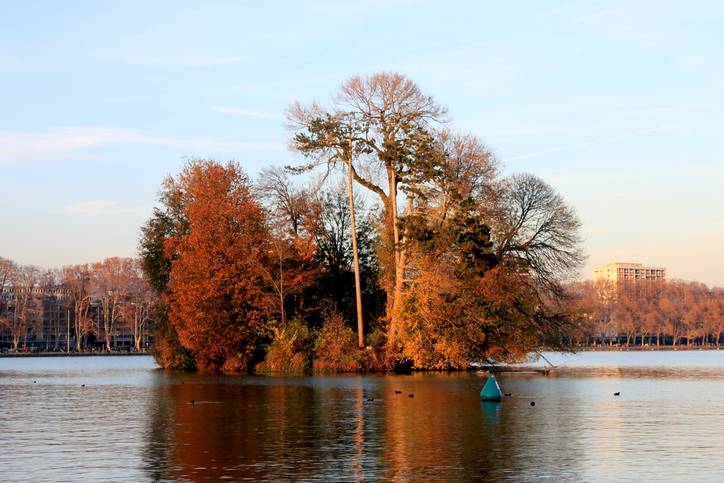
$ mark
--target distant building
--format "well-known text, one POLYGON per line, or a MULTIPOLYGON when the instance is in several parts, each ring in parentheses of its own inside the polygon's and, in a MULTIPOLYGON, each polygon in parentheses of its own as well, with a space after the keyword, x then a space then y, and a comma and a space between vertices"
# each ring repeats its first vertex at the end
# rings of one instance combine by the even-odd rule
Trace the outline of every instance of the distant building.
POLYGON ((603 266, 594 268, 593 275, 593 281, 606 280, 611 282, 644 280, 659 281, 665 280, 666 274, 666 269, 662 267, 657 267, 645 266, 639 263, 628 263, 614 262, 603 266))

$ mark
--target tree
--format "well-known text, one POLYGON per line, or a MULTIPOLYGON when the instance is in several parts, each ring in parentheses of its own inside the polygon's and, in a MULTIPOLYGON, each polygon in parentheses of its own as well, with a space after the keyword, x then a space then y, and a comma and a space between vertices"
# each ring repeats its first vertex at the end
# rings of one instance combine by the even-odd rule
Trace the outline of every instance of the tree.
POLYGON ((14 323, 14 307, 11 301, 13 297, 13 290, 18 274, 18 267, 14 262, 6 258, 0 257, 0 326, 6 327, 12 333, 12 327, 14 323))
POLYGON ((575 273, 585 259, 580 248, 580 232, 581 224, 575 212, 552 187, 533 174, 513 175, 504 182, 504 187, 498 203, 498 216, 493 217, 494 238, 496 243, 496 252, 499 256, 528 269, 542 285, 557 292, 561 291, 560 281, 575 273))
POLYGON ((72 265, 61 267, 61 280, 65 290, 72 304, 74 320, 74 330, 76 346, 76 351, 80 352, 82 348, 82 339, 93 331, 92 321, 89 316, 92 297, 91 267, 87 264, 72 265))
POLYGON ((0 258, 0 293, 11 287, 14 278, 17 272, 17 265, 11 260, 1 257, 0 258))
MULTIPOLYGON (((312 198, 307 190, 298 188, 292 184, 284 170, 276 167, 263 170, 255 190, 266 205, 266 217, 271 240, 271 249, 269 253, 272 259, 279 262, 264 268, 265 279, 273 289, 279 301, 277 305, 282 329, 286 326, 287 316, 286 302, 290 296, 299 297, 305 289, 315 282, 318 270, 314 267, 312 262, 316 249, 313 236, 313 227, 309 226, 312 219, 311 213, 314 209, 312 198)), ((301 309, 297 303, 292 309, 301 309)))
POLYGON ((709 287, 698 282, 635 280, 627 280, 614 283, 600 281, 569 284, 567 288, 571 308, 578 311, 578 322, 587 326, 583 328, 612 344, 619 334, 625 335, 627 345, 637 342, 642 346, 655 343, 657 347, 670 344, 677 347, 684 338, 687 345, 700 345, 719 344, 724 320, 722 316, 722 289, 709 287), (594 316, 580 317, 581 311, 594 316), (600 326, 607 319, 607 323, 600 326))
POLYGON ((181 344, 193 352, 198 367, 203 370, 229 372, 243 371, 248 368, 265 318, 264 266, 270 265, 270 243, 262 208, 251 196, 248 179, 239 166, 230 162, 225 165, 205 160, 194 160, 189 162, 178 177, 166 179, 162 197, 171 200, 180 207, 186 227, 176 231, 182 235, 164 240, 165 258, 172 260, 170 277, 164 299, 168 306, 168 318, 177 333, 181 344))
POLYGON ((17 350, 22 339, 26 344, 29 331, 36 334, 40 331, 40 322, 42 314, 42 302, 35 296, 40 280, 40 270, 33 266, 17 266, 12 263, 6 263, 0 276, 4 279, 3 283, 8 286, 11 296, 6 304, 4 317, 0 317, 0 323, 9 329, 12 339, 13 349, 17 350))
MULTIPOLYGON (((321 320, 328 314, 337 314, 351 321, 357 313, 356 285, 354 275, 354 262, 351 223, 348 197, 342 183, 318 193, 314 204, 317 208, 309 224, 313 228, 316 250, 314 263, 321 269, 314 288, 305 295, 315 306, 321 320)), ((384 311, 385 295, 379 283, 379 267, 376 251, 378 240, 376 228, 377 222, 377 213, 365 206, 361 197, 355 196, 354 200, 357 219, 357 247, 363 317, 366 332, 370 330, 384 311)), ((359 347, 359 326, 357 332, 357 342, 359 347)))
POLYGON ((428 149, 419 149, 431 143, 430 125, 444 120, 446 110, 434 102, 432 98, 423 94, 414 82, 400 74, 384 72, 367 77, 354 76, 343 84, 336 98, 331 112, 326 113, 316 104, 306 108, 299 105, 292 106, 289 115, 292 127, 296 129, 293 145, 297 150, 314 159, 316 163, 341 164, 346 167, 354 180, 378 196, 384 207, 384 231, 392 257, 391 281, 387 282, 389 335, 393 342, 396 335, 396 311, 399 310, 404 283, 405 257, 398 221, 398 190, 412 161, 428 149))
POLYGON ((722 313, 720 304, 717 300, 716 295, 716 291, 712 290, 711 291, 707 290, 707 295, 702 304, 704 332, 707 340, 707 345, 712 338, 715 344, 719 346, 720 331, 724 318, 724 313, 722 313))
POLYGON ((400 337, 402 358, 410 361, 414 367, 443 369, 466 367, 468 362, 486 356, 495 344, 490 337, 501 324, 482 288, 487 282, 488 272, 499 263, 492 251, 489 229, 475 213, 461 211, 450 217, 440 218, 418 207, 416 214, 408 214, 404 221, 407 234, 406 249, 409 256, 409 268, 414 274, 404 295, 405 306, 401 316, 400 337))
POLYGON ((103 323, 103 332, 106 350, 111 351, 116 331, 116 324, 121 317, 120 307, 127 296, 134 263, 133 259, 113 257, 91 265, 94 297, 101 302, 101 319, 103 323))
POLYGON ((149 324, 152 320, 152 312, 155 305, 158 301, 145 276, 142 270, 142 264, 140 260, 136 259, 132 259, 129 268, 127 283, 127 294, 120 308, 121 317, 129 329, 133 339, 133 347, 138 353, 144 349, 144 341, 147 334, 149 324))
POLYGON ((289 232, 293 237, 303 236, 305 229, 305 219, 310 209, 310 197, 308 192, 293 185, 284 169, 276 167, 272 167, 263 169, 254 190, 259 194, 259 198, 267 204, 269 212, 268 213, 271 223, 280 229, 289 232))
POLYGON ((353 140, 355 123, 354 117, 343 113, 336 113, 334 117, 329 114, 325 114, 321 118, 322 112, 315 106, 310 112, 297 105, 290 112, 290 118, 296 122, 298 128, 307 129, 311 136, 300 133, 295 136, 296 146, 305 156, 316 158, 326 164, 328 170, 332 168, 339 162, 346 167, 346 183, 352 248, 355 288, 358 346, 364 348, 364 322, 361 289, 361 279, 359 261, 353 183, 353 157, 365 149, 363 144, 353 140))
POLYGON ((166 243, 177 239, 189 233, 189 223, 181 197, 175 187, 173 178, 169 177, 164 180, 159 196, 160 206, 154 207, 151 217, 141 228, 141 234, 139 242, 139 254, 145 279, 156 295, 151 311, 154 322, 154 344, 150 351, 162 368, 189 371, 197 369, 193 352, 182 345, 175 327, 168 319, 168 306, 164 299, 169 290, 169 283, 173 261, 177 258, 177 254, 166 252, 166 243))

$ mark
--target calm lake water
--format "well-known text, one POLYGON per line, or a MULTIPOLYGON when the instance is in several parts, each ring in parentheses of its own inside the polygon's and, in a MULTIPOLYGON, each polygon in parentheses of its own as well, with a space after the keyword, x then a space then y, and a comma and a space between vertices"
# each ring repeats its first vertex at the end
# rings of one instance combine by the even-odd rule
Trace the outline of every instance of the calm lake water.
POLYGON ((513 394, 500 403, 481 403, 478 396, 486 376, 474 373, 323 377, 226 377, 168 374, 157 370, 151 357, 0 358, 0 481, 303 480, 450 480, 651 481, 724 481, 724 351, 681 352, 596 352, 569 356, 545 354, 550 360, 564 366, 547 377, 533 374, 499 376, 502 389, 513 394))

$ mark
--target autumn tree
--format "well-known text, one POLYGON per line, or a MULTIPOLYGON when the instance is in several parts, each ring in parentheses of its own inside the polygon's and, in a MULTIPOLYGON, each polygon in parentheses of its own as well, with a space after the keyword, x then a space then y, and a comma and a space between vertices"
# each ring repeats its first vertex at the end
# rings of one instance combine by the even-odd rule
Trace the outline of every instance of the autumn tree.
MULTIPOLYGON (((251 360, 267 307, 265 301, 264 265, 269 265, 269 235, 261 207, 251 196, 248 178, 237 164, 231 162, 224 165, 208 160, 194 160, 189 162, 179 175, 165 179, 161 196, 168 225, 166 234, 148 233, 162 239, 163 255, 146 252, 146 267, 159 267, 158 273, 151 272, 158 286, 164 286, 163 298, 168 307, 168 320, 177 335, 180 344, 192 352, 200 370, 231 372, 247 370, 251 360), (162 268, 165 263, 171 264, 167 284, 163 284, 162 268)), ((150 236, 144 246, 149 247, 156 241, 150 236)), ((151 225, 164 218, 157 215, 151 225)))
POLYGON ((701 303, 702 321, 702 334, 707 345, 713 341, 718 347, 720 342, 722 328, 724 327, 724 314, 722 311, 722 303, 724 299, 718 301, 716 295, 716 290, 707 291, 704 299, 701 303))
POLYGON ((189 233, 189 223, 185 208, 181 204, 182 199, 172 188, 172 179, 168 178, 163 183, 159 196, 160 205, 153 208, 152 214, 148 221, 142 226, 139 244, 139 255, 145 279, 156 296, 150 311, 154 320, 154 344, 150 351, 162 368, 177 370, 195 370, 196 366, 193 352, 181 344, 177 330, 169 320, 166 299, 169 289, 169 283, 173 261, 177 258, 177 254, 167 252, 166 245, 169 240, 176 240, 189 233))
POLYGON ((289 311, 288 300, 293 296, 295 303, 291 307, 292 315, 301 316, 303 311, 302 293, 316 281, 318 271, 313 262, 316 247, 314 241, 312 222, 315 210, 313 197, 309 191, 298 187, 293 184, 284 170, 280 168, 268 168, 263 170, 256 185, 255 190, 266 209, 266 219, 271 240, 269 256, 275 263, 269 266, 264 266, 263 271, 266 281, 274 290, 278 303, 274 304, 278 309, 279 320, 282 328, 286 327, 287 315, 289 311))
POLYGON ((594 317, 579 317, 576 322, 587 325, 583 328, 591 334, 592 341, 606 341, 611 345, 618 343, 619 337, 624 337, 624 343, 628 346, 634 345, 677 346, 684 341, 688 345, 706 346, 712 344, 720 344, 724 322, 722 289, 708 287, 701 283, 676 280, 667 281, 637 280, 627 280, 616 282, 577 282, 567 286, 571 307, 584 307, 594 317))
MULTIPOLYGON (((316 250, 314 262, 321 268, 314 289, 307 292, 307 296, 321 314, 339 314, 349 321, 354 320, 358 308, 356 294, 354 258, 349 202, 345 187, 340 185, 334 185, 317 193, 315 204, 317 208, 313 222, 316 250)), ((378 217, 376 211, 365 205, 361 197, 353 197, 357 219, 357 249, 361 298, 366 332, 372 330, 377 319, 384 315, 385 295, 380 283, 380 269, 377 256, 378 235, 376 228, 378 217)), ((359 346, 359 326, 356 340, 359 346)))
MULTIPOLYGON (((346 172, 347 205, 354 275, 358 346, 364 348, 364 321, 358 244, 357 217, 355 207, 353 164, 354 159, 367 150, 363 141, 354 139, 356 123, 354 115, 338 111, 333 115, 324 112, 316 105, 306 109, 297 104, 290 109, 289 117, 294 128, 308 133, 298 133, 295 137, 295 148, 315 161, 326 165, 327 173, 336 166, 342 165, 346 172)), ((300 172, 313 168, 315 163, 299 168, 289 168, 293 171, 300 172)))
POLYGON ((494 332, 493 325, 499 325, 481 287, 489 271, 499 263, 492 251, 489 230, 480 218, 469 212, 462 212, 443 220, 419 212, 404 219, 407 231, 406 247, 410 269, 414 274, 404 295, 405 304, 400 320, 400 347, 403 360, 410 360, 414 367, 443 369, 465 367, 470 360, 477 360, 486 354, 491 343, 489 336, 494 332))
POLYGON ((512 261, 496 249, 489 225, 491 200, 495 199, 494 160, 482 144, 470 137, 458 138, 457 150, 439 145, 438 156, 422 157, 411 163, 407 175, 414 183, 407 187, 408 209, 402 220, 406 235, 405 248, 408 258, 403 296, 405 301, 401 341, 402 355, 417 367, 454 368, 466 367, 469 362, 491 357, 501 360, 514 360, 523 357, 531 348, 544 342, 554 345, 559 343, 566 318, 550 309, 556 305, 548 301, 551 295, 538 288, 532 267, 512 261), (468 176, 460 175, 465 171, 478 174, 474 185, 468 176))
MULTIPOLYGON (((387 294, 387 332, 392 352, 400 349, 398 338, 402 319, 408 320, 408 295, 424 286, 430 291, 456 288, 456 296, 465 291, 460 282, 473 274, 459 271, 453 273, 436 266, 437 260, 457 259, 462 255, 450 246, 447 254, 437 253, 437 259, 425 254, 429 246, 411 238, 413 233, 430 232, 433 238, 448 229, 464 229, 459 223, 473 223, 485 232, 489 253, 496 263, 487 268, 517 288, 518 307, 528 307, 520 318, 505 322, 536 336, 525 340, 559 339, 567 317, 559 300, 564 294, 560 283, 577 270, 582 260, 579 236, 580 223, 575 213, 549 185, 532 175, 519 175, 499 181, 497 158, 475 136, 458 134, 440 127, 446 120, 446 111, 408 79, 396 73, 381 73, 366 77, 354 77, 344 84, 328 109, 316 103, 307 106, 293 105, 289 112, 290 123, 295 132, 292 146, 311 160, 296 170, 307 170, 321 165, 329 170, 340 167, 357 183, 376 195, 383 207, 380 237, 384 249, 380 251, 381 275, 387 294), (532 317, 528 309, 545 306, 532 317)), ((482 297, 482 282, 477 280, 477 297, 482 297)), ((503 295, 489 290, 490 297, 503 295)))
POLYGON ((313 159, 314 163, 338 164, 346 168, 354 181, 374 193, 384 206, 384 238, 391 256, 386 285, 388 304, 387 315, 389 322, 388 332, 393 341, 396 336, 396 313, 399 309, 404 285, 405 255, 399 223, 399 186, 403 183, 410 161, 426 150, 417 148, 429 145, 431 126, 445 119, 445 110, 423 93, 413 81, 398 73, 383 72, 366 77, 354 76, 343 84, 330 109, 326 111, 318 105, 306 107, 295 105, 290 109, 290 123, 295 130, 293 147, 313 159))

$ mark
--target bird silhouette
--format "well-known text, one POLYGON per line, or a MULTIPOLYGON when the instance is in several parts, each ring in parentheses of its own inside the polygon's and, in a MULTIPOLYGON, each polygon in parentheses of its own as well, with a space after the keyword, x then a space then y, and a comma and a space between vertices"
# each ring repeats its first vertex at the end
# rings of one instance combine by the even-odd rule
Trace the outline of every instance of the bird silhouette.
POLYGON ((620 392, 616 392, 615 391, 614 396, 620 396, 620 392))
POLYGON ((395 390, 395 392, 394 390, 395 394, 400 394, 403 392, 400 390, 395 390))
POLYGON ((414 398, 414 394, 409 394, 408 397, 413 398, 414 398))
POLYGON ((374 398, 370 397, 371 398, 367 398, 368 403, 369 402, 374 401, 374 398))
POLYGON ((530 404, 530 406, 535 406, 535 402, 533 401, 531 401, 530 404))
POLYGON ((82 384, 81 387, 85 387, 85 384, 82 384))

